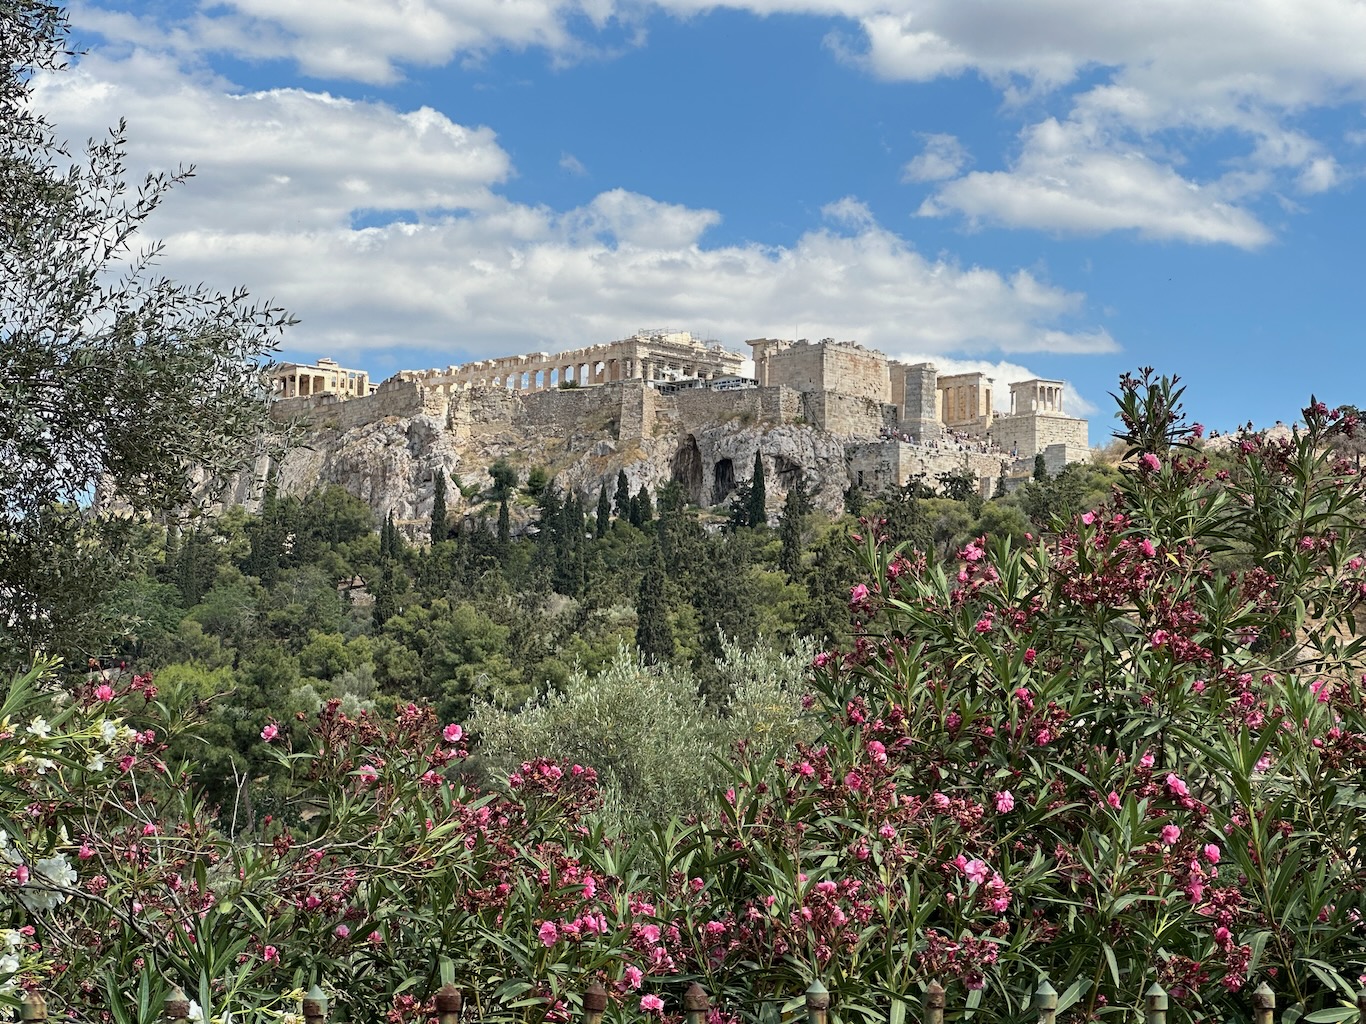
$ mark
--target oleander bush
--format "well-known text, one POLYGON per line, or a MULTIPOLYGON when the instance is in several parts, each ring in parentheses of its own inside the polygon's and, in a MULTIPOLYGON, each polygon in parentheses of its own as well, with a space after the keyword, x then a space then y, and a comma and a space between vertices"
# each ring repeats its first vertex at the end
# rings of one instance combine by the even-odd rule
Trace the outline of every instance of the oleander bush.
MULTIPOLYGON (((1217 450, 1182 420, 1177 382, 1146 373, 1122 379, 1118 398, 1128 459, 1110 500, 1039 539, 978 538, 945 559, 889 543, 875 519, 855 534, 867 576, 849 594, 855 641, 815 656, 804 701, 807 717, 721 751, 722 781, 681 814, 628 822, 605 810, 590 743, 576 763, 536 753, 490 784, 474 785, 465 729, 413 704, 389 718, 327 702, 319 713, 259 724, 275 768, 214 808, 197 799, 189 771, 164 761, 175 732, 195 728, 144 676, 93 674, 72 688, 42 666, 13 681, 0 714, 0 914, 3 999, 38 987, 72 1020, 149 1020, 172 984, 184 987, 210 1021, 281 1018, 297 1013, 300 991, 321 982, 339 1020, 425 1020, 440 981, 454 977, 481 1019, 565 1021, 591 979, 606 987, 611 1019, 642 1013, 676 1020, 682 988, 696 979, 713 995, 713 1022, 776 1019, 813 978, 829 987, 840 1022, 914 1014, 931 979, 949 987, 951 1018, 1022 1021, 1040 975, 1053 980, 1065 1020, 1132 1017, 1154 980, 1176 996, 1174 1017, 1242 1018, 1251 986, 1263 982, 1317 1023, 1350 1019, 1365 972, 1366 707, 1356 618, 1365 592, 1362 483, 1341 445, 1357 422, 1311 402, 1302 431, 1283 440, 1248 434, 1217 450)), ((553 736, 555 708, 582 716, 587 699, 573 690, 523 725, 553 736)), ((618 667, 617 707, 634 666, 618 667)))

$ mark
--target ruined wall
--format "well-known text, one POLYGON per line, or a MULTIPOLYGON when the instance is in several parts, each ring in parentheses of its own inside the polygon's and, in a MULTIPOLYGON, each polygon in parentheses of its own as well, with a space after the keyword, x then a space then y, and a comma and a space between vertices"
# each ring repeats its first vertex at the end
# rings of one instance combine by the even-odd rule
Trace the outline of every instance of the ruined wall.
POLYGON ((898 384, 902 398, 898 404, 902 411, 899 430, 917 440, 934 440, 942 437, 944 430, 938 414, 937 371, 933 364, 923 363, 907 366, 894 362, 891 369, 894 384, 898 384))
POLYGON ((805 393, 824 392, 868 398, 884 404, 893 400, 887 357, 879 352, 862 348, 854 344, 826 341, 815 343, 801 341, 770 352, 766 360, 761 360, 756 349, 756 360, 762 363, 755 369, 763 386, 785 386, 805 393))
POLYGON ((939 475, 967 472, 976 479, 979 493, 984 497, 990 497, 995 491, 998 478, 1007 472, 1008 467, 998 455, 942 450, 894 441, 847 443, 845 449, 850 483, 859 485, 865 492, 875 493, 890 485, 903 486, 919 475, 933 488, 939 475))
POLYGON ((1042 453, 1051 445, 1065 445, 1070 453, 1070 461, 1084 461, 1089 455, 1087 421, 1067 416, 1052 414, 1024 414, 997 417, 992 424, 991 433, 996 444, 1007 453, 1017 449, 1021 458, 1031 458, 1037 453, 1042 453))
POLYGON ((858 397, 830 392, 811 392, 802 396, 804 418, 817 427, 841 437, 878 437, 884 430, 895 430, 899 419, 896 407, 865 397, 858 397))
POLYGON ((388 381, 372 394, 360 398, 340 399, 332 394, 288 399, 279 399, 272 403, 271 415, 278 420, 303 419, 311 423, 333 425, 340 429, 347 429, 368 424, 390 417, 410 417, 428 412, 426 401, 428 397, 416 383, 407 381, 388 381))

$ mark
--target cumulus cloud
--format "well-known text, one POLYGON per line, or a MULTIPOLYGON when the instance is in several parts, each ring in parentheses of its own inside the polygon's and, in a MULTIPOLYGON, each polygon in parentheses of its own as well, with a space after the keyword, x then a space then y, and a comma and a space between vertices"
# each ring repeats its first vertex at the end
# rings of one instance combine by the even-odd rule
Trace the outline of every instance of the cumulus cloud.
POLYGON ((219 79, 184 72, 167 54, 135 51, 125 60, 88 56, 72 71, 37 82, 37 100, 74 140, 97 134, 121 114, 130 118, 130 163, 136 172, 198 161, 201 176, 176 192, 148 230, 167 242, 161 269, 175 277, 271 295, 302 318, 288 345, 360 360, 392 347, 430 350, 433 366, 469 356, 565 347, 624 336, 642 325, 673 322, 727 341, 786 333, 793 324, 822 325, 822 331, 888 350, 910 346, 925 352, 1107 352, 1117 347, 1105 330, 1081 324, 1085 299, 1025 270, 1009 273, 925 256, 881 224, 856 196, 834 200, 823 210, 827 226, 809 230, 787 245, 705 243, 721 215, 621 189, 606 190, 567 211, 512 201, 498 191, 514 170, 491 129, 461 125, 426 107, 411 111, 299 89, 241 92, 219 79))
POLYGON ((561 156, 559 162, 560 168, 570 174, 577 177, 585 177, 589 174, 586 167, 577 157, 570 153, 564 152, 561 156))
POLYGON ((922 135, 925 144, 923 151, 904 166, 902 178, 903 182, 919 182, 936 181, 956 177, 969 161, 969 154, 955 135, 934 133, 922 135))
POLYGON ((1293 192, 1311 196, 1348 180, 1328 143, 1302 130, 1316 109, 1366 100, 1366 7, 1357 0, 1210 0, 1205 3, 1071 0, 634 0, 335 0, 198 0, 174 16, 138 17, 84 0, 74 8, 79 25, 130 45, 155 47, 181 56, 219 51, 254 60, 289 59, 313 77, 388 83, 401 78, 406 68, 477 59, 498 49, 542 48, 557 62, 610 48, 613 31, 634 46, 644 35, 631 29, 651 10, 684 17, 723 6, 762 15, 791 13, 839 17, 858 28, 856 39, 839 39, 833 48, 881 79, 920 82, 967 74, 980 74, 999 88, 1007 108, 1048 95, 1072 106, 1063 118, 1094 135, 1089 151, 1077 154, 1066 175, 1033 174, 1028 151, 1013 168, 961 175, 968 160, 951 136, 932 136, 904 168, 904 180, 961 183, 944 191, 925 212, 957 209, 983 220, 1061 231, 1138 229, 1147 237, 1212 241, 1246 247, 1263 244, 1269 232, 1239 201, 1293 192), (1216 189, 1194 179, 1186 164, 1216 143, 1224 179, 1216 189), (1120 203, 1116 216, 1101 209, 1113 188, 1120 203), (1244 142, 1242 155, 1227 156, 1229 138, 1244 142))
POLYGON ((1089 234, 1132 229, 1144 237, 1208 243, 1225 243, 1251 249, 1270 241, 1270 233, 1253 215, 1227 200, 1219 182, 1201 186, 1139 152, 1100 145, 1079 125, 1049 119, 1027 130, 1022 155, 1008 171, 974 172, 944 184, 919 210, 923 216, 938 216, 957 210, 974 221, 987 221, 1011 226, 1089 234))
POLYGON ((136 159, 148 170, 170 170, 182 165, 196 165, 196 180, 165 209, 173 230, 185 215, 197 223, 231 223, 242 229, 265 228, 286 224, 296 231, 324 229, 346 221, 357 211, 422 211, 485 208, 494 200, 490 188, 508 176, 511 162, 490 128, 468 128, 427 107, 401 113, 385 105, 336 98, 325 93, 288 89, 243 93, 230 91, 227 82, 185 75, 170 58, 138 51, 122 62, 87 56, 75 69, 37 80, 34 100, 76 139, 99 135, 123 116, 129 121, 136 159))

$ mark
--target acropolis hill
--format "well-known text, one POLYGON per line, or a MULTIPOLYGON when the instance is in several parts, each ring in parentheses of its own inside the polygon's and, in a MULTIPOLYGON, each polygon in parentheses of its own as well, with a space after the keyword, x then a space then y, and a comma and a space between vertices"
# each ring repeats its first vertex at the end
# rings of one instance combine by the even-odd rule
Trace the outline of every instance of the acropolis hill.
POLYGON ((751 473, 756 449, 764 460, 770 506, 775 510, 790 487, 803 479, 818 505, 836 510, 851 483, 873 492, 923 474, 930 484, 942 473, 969 474, 984 496, 1032 473, 1036 454, 1042 454, 1050 473, 1089 457, 1086 421, 1063 412, 1063 382, 1038 379, 1009 384, 1010 413, 994 412, 993 380, 979 373, 940 376, 932 363, 905 364, 852 342, 752 339, 752 376, 744 375, 747 358, 683 331, 652 330, 618 341, 553 354, 533 353, 397 374, 374 386, 366 374, 324 359, 313 365, 283 363, 273 370, 276 416, 306 422, 311 435, 280 467, 280 486, 295 493, 336 482, 398 520, 416 522, 429 514, 436 471, 487 484, 486 468, 501 457, 525 471, 540 464, 589 502, 624 469, 633 489, 679 480, 692 502, 705 506, 721 503, 751 473))

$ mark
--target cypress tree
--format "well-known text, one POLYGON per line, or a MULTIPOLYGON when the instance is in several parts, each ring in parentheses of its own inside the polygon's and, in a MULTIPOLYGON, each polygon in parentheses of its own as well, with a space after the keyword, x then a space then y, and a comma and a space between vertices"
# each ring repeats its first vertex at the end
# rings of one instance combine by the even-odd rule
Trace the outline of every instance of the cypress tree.
POLYGON ((1033 479, 1041 482, 1047 480, 1047 472, 1045 459, 1043 453, 1037 453, 1034 459, 1033 479))
POLYGON ((753 472, 749 496, 748 525, 752 527, 758 527, 766 525, 767 521, 766 506, 766 488, 763 463, 760 452, 756 449, 753 472))
POLYGON ((621 519, 627 517, 629 513, 630 497, 629 483, 624 470, 620 470, 617 479, 613 510, 614 518, 621 519))
POLYGON ((637 616, 636 643, 642 657, 649 664, 657 664, 667 660, 674 654, 675 646, 671 625, 668 620, 665 590, 665 570, 659 544, 651 545, 650 561, 643 573, 638 591, 636 604, 637 616))
POLYGON ((437 469, 435 481, 434 498, 431 515, 430 534, 431 543, 434 545, 446 540, 449 535, 448 522, 446 475, 444 469, 437 469))
POLYGON ((640 528, 642 524, 639 500, 637 495, 633 495, 629 498, 627 512, 627 519, 633 527, 640 528))
POLYGON ((611 510, 604 482, 601 486, 597 505, 594 535, 596 540, 602 538, 610 527, 611 510))
POLYGON ((639 522, 635 525, 641 525, 651 522, 654 518, 654 512, 653 505, 649 491, 646 485, 643 483, 635 499, 638 510, 638 516, 639 522))
POLYGON ((800 485, 790 489, 785 500, 779 524, 779 534, 781 542, 778 565, 790 581, 796 581, 801 573, 802 563, 802 522, 804 514, 803 508, 805 493, 800 485))
POLYGON ((505 552, 510 540, 510 523, 508 502, 505 496, 500 502, 497 524, 497 541, 500 549, 500 553, 505 552))

